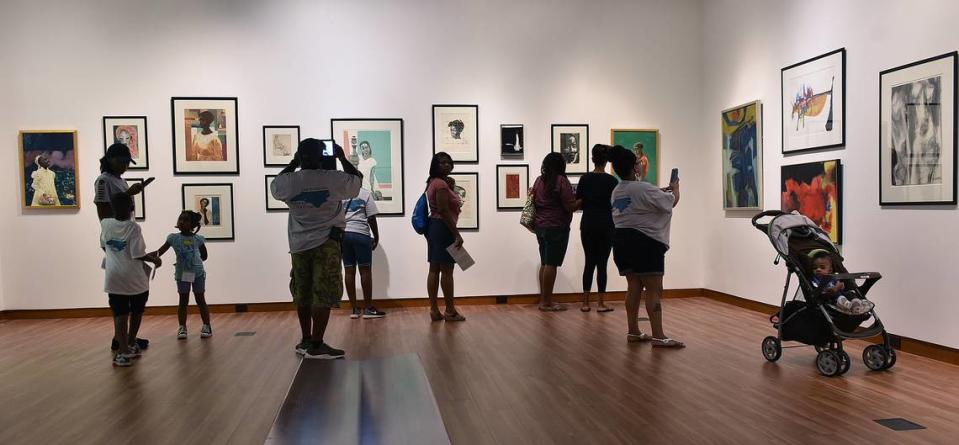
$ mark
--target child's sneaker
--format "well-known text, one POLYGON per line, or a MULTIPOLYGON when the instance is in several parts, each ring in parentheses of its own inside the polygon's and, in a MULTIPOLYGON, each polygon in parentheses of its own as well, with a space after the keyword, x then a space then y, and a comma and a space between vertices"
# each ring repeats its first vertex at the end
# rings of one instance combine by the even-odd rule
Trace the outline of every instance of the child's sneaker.
POLYGON ((361 317, 362 311, 361 309, 357 307, 352 307, 352 312, 350 316, 351 319, 358 319, 361 317))
POLYGON ((363 319, 370 319, 383 318, 387 313, 380 311, 372 306, 365 309, 363 313, 363 319))
POLYGON ((300 343, 295 346, 295 353, 302 356, 306 354, 308 349, 310 348, 311 344, 310 340, 304 339, 300 343))
POLYGON ((200 334, 201 338, 207 338, 212 337, 213 333, 212 332, 212 326, 206 324, 202 326, 200 334))
POLYGON ((140 347, 136 344, 129 346, 127 354, 123 354, 128 358, 138 358, 142 356, 142 351, 140 347))
POLYGON ((181 340, 186 339, 187 339, 188 336, 186 327, 181 325, 178 329, 177 333, 176 338, 181 340))
POLYGON ((116 354, 113 360, 113 367, 128 367, 132 365, 132 361, 128 358, 122 354, 116 354))
POLYGON ((318 345, 314 345, 309 348, 304 355, 304 358, 309 359, 336 359, 343 358, 345 354, 344 350, 335 349, 324 343, 319 343, 318 345))

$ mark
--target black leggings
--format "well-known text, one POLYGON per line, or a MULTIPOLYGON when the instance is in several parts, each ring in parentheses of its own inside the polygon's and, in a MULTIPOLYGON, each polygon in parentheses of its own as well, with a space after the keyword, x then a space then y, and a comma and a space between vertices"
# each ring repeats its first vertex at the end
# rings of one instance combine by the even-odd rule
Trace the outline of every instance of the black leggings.
POLYGON ((607 265, 612 246, 612 230, 604 229, 599 230, 581 230, 581 240, 585 255, 585 267, 583 275, 583 292, 589 292, 592 286, 593 271, 596 270, 598 291, 602 293, 606 292, 607 278, 607 265))

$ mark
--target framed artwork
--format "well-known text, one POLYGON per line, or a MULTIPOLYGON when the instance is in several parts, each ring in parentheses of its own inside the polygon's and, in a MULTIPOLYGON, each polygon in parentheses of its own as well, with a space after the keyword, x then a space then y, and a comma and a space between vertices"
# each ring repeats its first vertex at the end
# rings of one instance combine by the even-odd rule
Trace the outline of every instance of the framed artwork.
POLYGON ((264 167, 279 166, 284 167, 292 161, 300 140, 300 126, 263 126, 264 167))
POLYGON ((644 181, 659 186, 660 157, 659 130, 655 129, 611 129, 610 145, 619 145, 634 152, 637 157, 637 177, 644 181))
POLYGON ((381 215, 401 216, 405 214, 404 197, 404 174, 403 119, 331 119, 331 136, 344 150, 345 154, 350 161, 364 176, 364 188, 368 189, 376 203, 381 215))
POLYGON ((588 124, 551 124, 551 152, 557 152, 563 155, 566 161, 566 174, 571 175, 586 174, 589 170, 589 128, 588 124))
POLYGON ((183 209, 198 212, 201 216, 201 225, 200 234, 209 240, 235 240, 234 224, 233 185, 228 183, 215 184, 211 183, 182 184, 182 197, 183 209))
POLYGON ((103 116, 104 152, 111 145, 115 143, 121 143, 127 146, 135 163, 129 166, 128 170, 149 170, 149 164, 147 125, 147 116, 103 116))
POLYGON ((19 141, 20 187, 21 203, 24 209, 80 209, 80 200, 78 187, 77 134, 76 130, 22 130, 18 136, 19 141))
POLYGON ((273 198, 271 191, 271 185, 273 181, 278 175, 265 175, 265 195, 266 211, 289 211, 289 208, 285 202, 273 198))
POLYGON ((457 226, 458 229, 467 230, 479 230, 479 202, 478 195, 479 191, 478 182, 478 173, 472 173, 453 173, 448 176, 456 182, 453 189, 460 197, 463 203, 457 226))
POLYGON ((172 97, 171 102, 171 111, 173 127, 174 174, 239 174, 237 108, 237 97, 172 97))
MULTIPOLYGON (((143 191, 133 196, 134 206, 134 215, 135 219, 140 221, 145 220, 145 188, 143 191)), ((136 183, 144 183, 144 178, 124 178, 128 186, 131 186, 136 183)))
POLYGON ((522 210, 525 205, 527 199, 529 188, 529 165, 501 165, 496 165, 497 179, 497 210, 522 210))
POLYGON ((523 158, 524 154, 524 127, 520 124, 510 125, 512 124, 505 124, 500 126, 501 140, 501 156, 505 158, 523 158))
POLYGON ((478 105, 433 105, 433 153, 442 152, 448 153, 454 162, 479 163, 478 134, 478 105))
POLYGON ((785 212, 797 211, 815 222, 827 233, 835 244, 842 244, 842 176, 840 160, 833 160, 781 166, 781 209, 785 212))
POLYGON ((762 130, 762 105, 759 100, 722 110, 722 163, 723 185, 723 208, 727 210, 761 210, 763 193, 762 130))
POLYGON ((880 205, 911 205, 956 204, 957 183, 956 178, 957 144, 957 51, 880 72, 880 205))
POLYGON ((782 150, 783 154, 843 146, 845 141, 845 66, 846 54, 845 47, 783 68, 781 72, 782 128, 782 150))

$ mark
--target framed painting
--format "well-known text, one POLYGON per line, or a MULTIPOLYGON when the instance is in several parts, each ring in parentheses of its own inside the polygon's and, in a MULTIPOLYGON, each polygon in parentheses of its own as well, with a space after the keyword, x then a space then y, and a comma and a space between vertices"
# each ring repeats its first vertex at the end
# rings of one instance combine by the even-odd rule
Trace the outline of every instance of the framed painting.
POLYGON ((520 124, 504 124, 500 126, 501 140, 501 156, 504 158, 517 158, 522 159, 524 155, 524 126, 520 124))
POLYGON ((845 142, 845 71, 846 52, 845 48, 836 50, 786 67, 781 69, 782 150, 783 154, 843 146, 845 142))
POLYGON ((957 183, 956 179, 957 145, 957 51, 880 72, 880 194, 880 205, 914 205, 957 204, 957 183))
POLYGON ((589 170, 589 124, 551 124, 551 152, 557 152, 563 155, 566 162, 566 173, 569 175, 578 175, 587 173, 589 170))
POLYGON ((195 183, 182 185, 182 197, 183 209, 195 211, 201 215, 201 225, 200 234, 209 240, 235 240, 234 224, 233 185, 228 183, 195 183))
POLYGON ((817 224, 827 233, 835 244, 842 244, 842 178, 841 163, 839 159, 833 160, 781 166, 781 209, 785 212, 797 211, 801 214, 808 217, 817 224))
POLYGON ((172 97, 171 102, 172 127, 173 132, 174 174, 181 175, 205 174, 209 175, 226 174, 239 174, 237 108, 237 97, 172 97))
POLYGON ((501 164, 496 166, 497 178, 497 210, 522 210, 525 205, 527 199, 529 188, 529 165, 505 165, 501 164))
MULTIPOLYGON (((135 219, 140 221, 145 220, 145 197, 146 189, 133 196, 134 206, 134 215, 135 219)), ((144 183, 144 178, 124 178, 124 179, 129 187, 136 183, 144 183)))
POLYGON ((660 157, 659 130, 655 129, 611 129, 610 145, 619 145, 634 152, 637 157, 636 173, 638 179, 659 186, 660 157))
POLYGON ((457 229, 468 230, 479 230, 479 200, 478 173, 453 173, 448 176, 456 182, 452 190, 460 196, 462 203, 461 211, 457 225, 457 229))
POLYGON ((454 162, 473 163, 479 163, 478 134, 478 105, 433 105, 433 153, 442 152, 448 153, 454 162))
POLYGON ((21 204, 24 209, 80 209, 80 201, 78 185, 77 134, 76 130, 21 130, 18 135, 19 145, 20 186, 21 204))
POLYGON ((129 148, 134 164, 130 165, 128 170, 149 170, 149 159, 147 129, 147 116, 103 116, 104 153, 111 144, 122 143, 129 148))
POLYGON ((278 166, 283 167, 288 165, 293 158, 300 141, 300 126, 263 126, 263 135, 264 167, 278 166))
POLYGON ((265 198, 266 210, 267 212, 276 211, 289 211, 288 205, 284 202, 276 199, 272 196, 271 189, 272 182, 278 175, 265 175, 265 198))
POLYGON ((333 140, 342 147, 348 159, 364 176, 364 188, 368 189, 376 203, 381 215, 401 216, 405 214, 404 197, 404 174, 403 119, 331 119, 331 133, 333 140))
POLYGON ((728 210, 761 210, 763 193, 762 130, 762 105, 759 100, 722 110, 722 165, 723 187, 723 209, 728 210))

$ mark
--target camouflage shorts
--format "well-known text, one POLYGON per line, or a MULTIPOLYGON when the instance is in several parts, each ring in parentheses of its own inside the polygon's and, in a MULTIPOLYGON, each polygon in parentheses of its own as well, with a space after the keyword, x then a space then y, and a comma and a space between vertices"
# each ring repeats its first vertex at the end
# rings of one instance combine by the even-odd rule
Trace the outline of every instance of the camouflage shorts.
POLYGON ((298 305, 317 305, 321 307, 331 307, 338 303, 342 297, 343 287, 340 246, 338 242, 330 240, 320 246, 303 252, 291 253, 292 263, 290 289, 294 302, 298 305))

